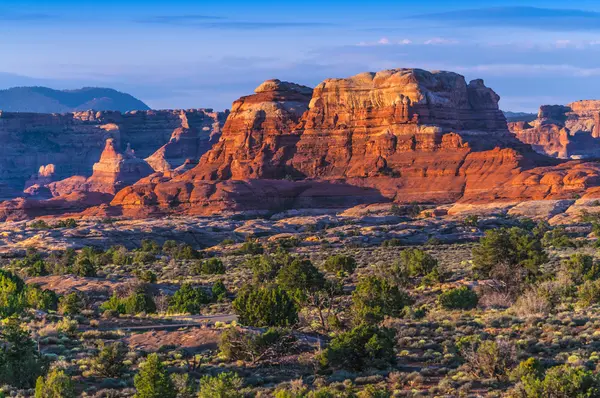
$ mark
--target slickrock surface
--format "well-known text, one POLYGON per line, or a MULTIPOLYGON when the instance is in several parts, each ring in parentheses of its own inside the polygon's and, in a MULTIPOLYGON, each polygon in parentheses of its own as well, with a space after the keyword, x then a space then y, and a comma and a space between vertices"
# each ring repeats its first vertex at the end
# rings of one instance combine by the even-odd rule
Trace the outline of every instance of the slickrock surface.
POLYGON ((0 196, 0 200, 13 198, 29 186, 40 182, 29 181, 32 177, 37 178, 41 166, 54 165, 53 180, 57 181, 76 175, 88 177, 92 174, 92 165, 97 162, 104 147, 106 139, 113 138, 117 149, 124 152, 128 143, 135 149, 138 157, 143 158, 150 156, 162 146, 168 143, 175 129, 183 128, 196 129, 199 143, 192 152, 196 155, 196 161, 210 146, 210 140, 218 138, 226 113, 200 109, 183 111, 135 111, 126 113, 112 112, 94 112, 90 111, 62 114, 45 114, 0 112, 0 196))
POLYGON ((565 106, 559 105, 546 105, 541 107, 537 119, 529 123, 522 122, 510 123, 510 129, 520 141, 530 144, 539 153, 563 159, 574 158, 600 158, 600 100, 585 100, 571 103, 565 106))

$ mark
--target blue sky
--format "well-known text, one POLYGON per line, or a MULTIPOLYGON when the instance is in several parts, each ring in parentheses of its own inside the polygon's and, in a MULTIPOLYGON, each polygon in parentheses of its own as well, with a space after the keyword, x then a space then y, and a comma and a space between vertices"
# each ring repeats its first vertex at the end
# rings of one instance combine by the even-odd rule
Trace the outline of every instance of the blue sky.
POLYGON ((262 80, 277 78, 314 86, 327 77, 343 77, 366 71, 405 67, 451 70, 463 74, 467 79, 482 78, 502 96, 501 108, 515 111, 534 111, 542 104, 555 104, 600 97, 600 4, 596 1, 450 1, 301 1, 172 1, 131 0, 75 1, 71 0, 37 1, 5 0, 0 3, 0 88, 22 85, 44 85, 56 88, 75 88, 85 86, 106 86, 129 92, 156 108, 230 107, 232 101, 251 92, 262 80))

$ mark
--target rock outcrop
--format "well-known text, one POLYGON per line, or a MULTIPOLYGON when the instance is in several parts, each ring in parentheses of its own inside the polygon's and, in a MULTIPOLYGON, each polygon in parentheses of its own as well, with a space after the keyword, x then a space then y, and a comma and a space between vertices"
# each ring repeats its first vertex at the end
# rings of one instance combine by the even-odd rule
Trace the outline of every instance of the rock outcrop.
POLYGON ((540 155, 509 133, 504 116, 498 107, 499 96, 479 79, 467 84, 462 76, 451 72, 431 72, 415 69, 399 69, 358 75, 347 79, 329 79, 318 85, 312 93, 308 88, 277 81, 267 81, 252 94, 235 102, 219 142, 203 156, 196 167, 178 176, 144 179, 118 193, 110 204, 124 213, 135 214, 177 211, 193 214, 211 214, 216 211, 253 209, 278 210, 290 208, 322 206, 343 207, 349 203, 372 202, 375 198, 402 203, 415 201, 434 202, 513 200, 570 196, 596 184, 600 171, 593 165, 559 165, 558 161, 540 155))
MULTIPOLYGON (((108 138, 114 138, 116 150, 124 151, 128 142, 135 148, 138 157, 146 158, 168 142, 176 129, 192 129, 197 132, 198 144, 190 152, 199 158, 202 153, 210 148, 210 142, 217 139, 227 114, 210 110, 199 109, 183 111, 138 111, 125 113, 88 111, 64 114, 45 114, 0 112, 0 196, 0 200, 13 198, 25 189, 27 181, 38 175, 41 166, 53 164, 55 169, 52 178, 55 182, 76 175, 88 177, 92 174, 92 166, 98 159, 108 138)), ((177 160, 173 166, 177 168, 181 163, 177 160)), ((39 182, 31 181, 27 185, 39 184, 39 182)))
POLYGON ((519 140, 532 146, 539 153, 558 158, 566 159, 595 158, 600 157, 600 100, 588 100, 571 103, 565 106, 559 105, 546 105, 541 107, 536 120, 528 123, 522 122, 510 123, 509 127, 519 140))
POLYGON ((79 190, 114 194, 124 187, 128 186, 153 173, 153 170, 147 162, 136 157, 134 151, 128 146, 125 152, 121 153, 116 150, 114 144, 113 138, 107 140, 99 161, 93 165, 93 174, 79 190))

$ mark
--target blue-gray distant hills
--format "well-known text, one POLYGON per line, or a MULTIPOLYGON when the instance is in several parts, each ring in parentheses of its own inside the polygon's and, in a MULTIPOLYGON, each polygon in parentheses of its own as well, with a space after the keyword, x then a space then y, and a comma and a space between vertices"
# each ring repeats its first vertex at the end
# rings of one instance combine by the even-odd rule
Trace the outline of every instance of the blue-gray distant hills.
POLYGON ((123 112, 137 110, 146 110, 150 109, 145 103, 130 95, 110 88, 95 88, 91 87, 73 90, 56 90, 44 87, 16 87, 0 91, 0 110, 10 112, 57 113, 62 113, 87 110, 110 111, 118 111, 123 112))

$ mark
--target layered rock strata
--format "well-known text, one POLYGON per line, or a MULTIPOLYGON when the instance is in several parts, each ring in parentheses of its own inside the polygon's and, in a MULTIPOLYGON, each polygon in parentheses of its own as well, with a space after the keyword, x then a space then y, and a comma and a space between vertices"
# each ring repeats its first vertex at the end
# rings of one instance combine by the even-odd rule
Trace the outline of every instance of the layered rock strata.
POLYGON ((509 124, 510 130, 523 142, 531 145, 539 153, 562 159, 596 158, 600 157, 600 100, 585 100, 571 103, 565 106, 559 105, 546 105, 541 107, 537 119, 530 123, 518 122, 509 124))
MULTIPOLYGON (((87 176, 92 175, 92 166, 98 159, 104 147, 106 139, 113 138, 117 149, 123 151, 128 143, 137 150, 137 157, 144 158, 150 156, 159 148, 169 142, 176 129, 195 129, 197 142, 189 154, 196 155, 196 160, 212 146, 211 140, 217 139, 226 117, 226 113, 200 109, 183 111, 138 111, 125 113, 88 111, 64 114, 45 114, 0 112, 0 140, 3 144, 0 148, 0 200, 13 197, 30 185, 40 184, 29 180, 38 173, 41 166, 53 164, 54 168, 52 179, 56 181, 76 175, 87 176)), ((182 165, 177 158, 174 167, 182 165)))

